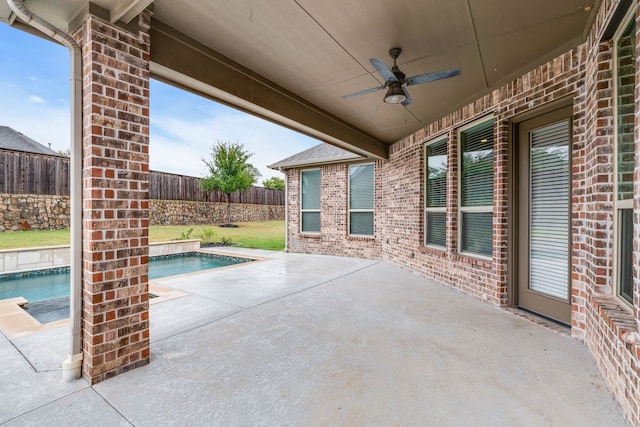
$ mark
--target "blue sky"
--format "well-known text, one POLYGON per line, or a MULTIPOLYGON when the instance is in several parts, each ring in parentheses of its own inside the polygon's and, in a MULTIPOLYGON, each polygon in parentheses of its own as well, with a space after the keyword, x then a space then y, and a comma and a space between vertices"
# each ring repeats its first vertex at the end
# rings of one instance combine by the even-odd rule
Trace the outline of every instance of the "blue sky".
MULTIPOLYGON (((210 148, 217 140, 242 142, 249 152, 254 153, 249 161, 263 173, 257 184, 272 176, 284 176, 279 172, 270 170, 265 166, 320 143, 314 139, 152 79, 150 86, 150 169, 200 177, 207 172, 201 158, 210 156, 210 148)), ((69 146, 70 124, 69 78, 70 58, 67 48, 0 23, 0 125, 9 126, 45 145, 51 144, 53 150, 66 150, 69 146)))

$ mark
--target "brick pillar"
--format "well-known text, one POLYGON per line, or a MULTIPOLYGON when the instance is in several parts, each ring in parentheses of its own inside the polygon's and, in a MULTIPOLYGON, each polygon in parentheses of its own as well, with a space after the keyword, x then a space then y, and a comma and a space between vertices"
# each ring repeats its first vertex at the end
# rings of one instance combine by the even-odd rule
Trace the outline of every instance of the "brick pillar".
MULTIPOLYGON (((633 253, 632 258, 633 270, 633 306, 634 310, 636 339, 635 358, 637 364, 640 364, 640 108, 638 108, 638 101, 640 98, 640 58, 637 57, 640 52, 640 9, 636 9, 636 42, 635 51, 636 55, 635 70, 635 88, 634 95, 636 104, 635 111, 634 136, 634 159, 633 190, 633 253)), ((637 407, 640 407, 640 399, 636 394, 637 407)), ((640 418, 640 410, 637 417, 640 418)))
POLYGON ((509 160, 509 148, 510 138, 508 121, 497 118, 495 124, 494 165, 494 190, 493 219, 494 229, 493 256, 494 270, 496 277, 494 294, 499 306, 509 306, 509 273, 508 269, 509 249, 509 226, 508 222, 509 210, 510 184, 509 173, 510 169, 509 160))
POLYGON ((149 35, 150 13, 146 11, 132 21, 126 30, 113 25, 100 17, 100 10, 91 9, 78 31, 77 37, 83 52, 83 309, 82 329, 83 349, 83 376, 93 384, 149 362, 148 243, 149 209, 148 205, 149 81, 149 35))

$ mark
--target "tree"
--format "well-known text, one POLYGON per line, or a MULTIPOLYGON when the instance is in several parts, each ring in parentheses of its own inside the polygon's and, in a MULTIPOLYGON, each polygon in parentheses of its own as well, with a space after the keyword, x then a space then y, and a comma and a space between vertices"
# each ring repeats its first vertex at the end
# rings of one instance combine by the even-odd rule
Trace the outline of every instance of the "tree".
POLYGON ((219 141, 211 147, 211 159, 207 160, 203 158, 202 160, 209 169, 209 176, 199 180, 201 187, 205 190, 223 191, 226 195, 227 209, 227 222, 224 226, 232 226, 231 221, 230 198, 232 193, 245 191, 253 184, 257 181, 261 174, 248 160, 253 154, 245 151, 244 145, 238 142, 233 143, 228 141, 219 141))
POLYGON ((264 188, 272 189, 277 190, 284 190, 285 188, 285 183, 283 179, 275 176, 262 181, 262 184, 264 188))

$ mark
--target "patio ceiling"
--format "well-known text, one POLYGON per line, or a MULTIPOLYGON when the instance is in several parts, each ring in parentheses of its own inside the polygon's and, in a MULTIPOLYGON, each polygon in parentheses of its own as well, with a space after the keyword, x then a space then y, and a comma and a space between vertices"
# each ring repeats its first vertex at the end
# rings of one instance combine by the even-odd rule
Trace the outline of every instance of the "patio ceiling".
MULTIPOLYGON (((127 22, 152 2, 154 10, 151 34, 151 70, 154 77, 260 116, 360 154, 384 158, 389 145, 448 113, 582 42, 601 0, 421 0, 269 0, 224 1, 220 0, 95 0, 93 4, 99 6, 111 21, 127 22), (391 65, 388 50, 393 47, 403 48, 397 64, 407 76, 460 67, 461 75, 450 79, 408 87, 414 102, 407 107, 383 103, 384 90, 345 100, 344 95, 385 84, 368 60, 377 57, 391 65)), ((89 8, 86 0, 55 2, 48 0, 25 0, 24 4, 32 11, 67 32, 74 18, 89 8)), ((8 6, 0 0, 0 20, 13 23, 14 19, 8 6)))

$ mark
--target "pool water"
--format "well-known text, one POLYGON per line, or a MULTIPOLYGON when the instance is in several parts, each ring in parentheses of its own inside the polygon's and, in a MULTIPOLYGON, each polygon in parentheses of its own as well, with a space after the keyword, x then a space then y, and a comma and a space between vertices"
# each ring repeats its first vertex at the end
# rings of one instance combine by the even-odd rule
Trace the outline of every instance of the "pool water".
MULTIPOLYGON (((165 277, 192 272, 222 267, 239 263, 238 258, 232 257, 188 255, 190 256, 172 257, 151 260, 149 264, 149 271, 148 276, 150 280, 165 277)), ((239 259, 243 262, 249 260, 239 259)))
POLYGON ((68 296, 70 291, 70 274, 67 272, 59 272, 45 275, 37 275, 11 279, 0 279, 0 299, 7 299, 22 296, 30 302, 36 302, 59 298, 64 296, 68 296))
MULTIPOLYGON (((0 300, 22 296, 30 303, 33 303, 68 297, 70 290, 70 274, 67 268, 44 274, 19 274, 0 276, 0 300)), ((154 257, 149 263, 149 280, 192 272, 211 269, 251 261, 250 259, 210 254, 192 253, 154 257)))

